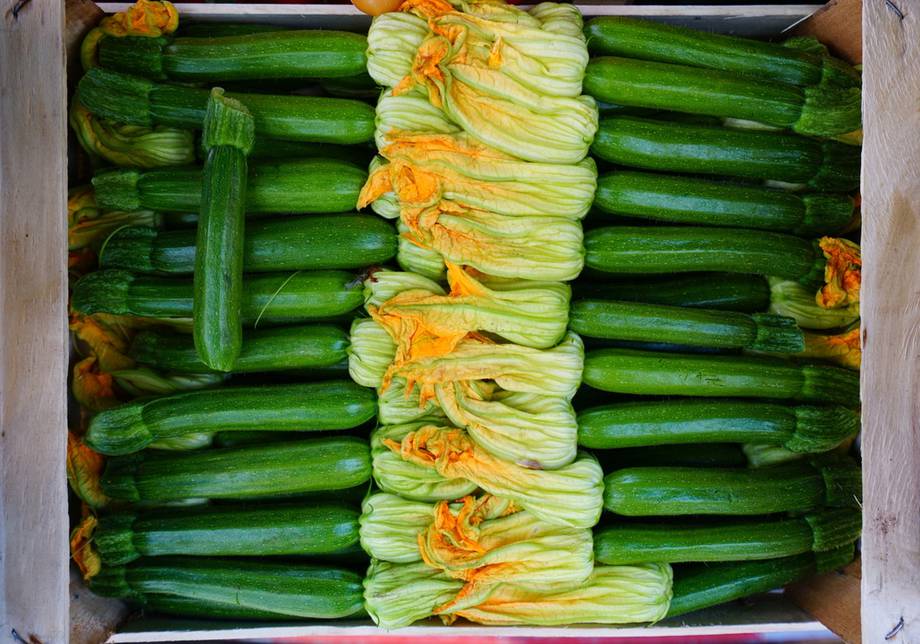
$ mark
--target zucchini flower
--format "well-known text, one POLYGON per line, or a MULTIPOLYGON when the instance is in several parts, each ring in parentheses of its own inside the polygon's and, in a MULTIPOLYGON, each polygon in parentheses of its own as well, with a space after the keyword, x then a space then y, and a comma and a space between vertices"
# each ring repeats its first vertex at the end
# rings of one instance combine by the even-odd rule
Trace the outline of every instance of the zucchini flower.
POLYGON ((85 409, 94 413, 117 406, 122 402, 117 398, 113 387, 114 383, 112 375, 101 371, 97 362, 97 357, 89 356, 78 362, 74 366, 72 382, 72 392, 77 402, 85 409))
POLYGON ((363 386, 377 388, 382 385, 386 373, 396 354, 396 346, 386 329, 374 320, 365 318, 358 318, 353 321, 350 331, 350 344, 347 350, 348 358, 349 375, 354 381, 363 386))
POLYGON ((74 99, 69 114, 69 122, 84 150, 92 157, 100 157, 113 164, 144 168, 188 164, 195 161, 194 136, 192 131, 161 126, 150 127, 120 123, 97 117, 74 99))
MULTIPOLYGON (((591 528, 599 519, 602 507, 603 473, 593 456, 583 455, 574 462, 556 470, 538 470, 530 469, 499 459, 475 443, 465 431, 455 428, 420 423, 416 426, 398 426, 398 430, 387 428, 377 431, 372 439, 389 448, 407 462, 434 470, 445 479, 466 479, 489 493, 506 498, 548 523, 576 528, 591 528), (401 439, 390 436, 406 432, 401 439), (379 435, 382 430, 387 437, 379 435)), ((379 476, 375 463, 375 478, 379 476)))
POLYGON ((453 612, 451 617, 462 617, 477 623, 492 625, 528 625, 551 626, 585 623, 621 624, 655 622, 666 616, 672 595, 673 574, 670 565, 658 563, 623 566, 597 566, 585 583, 575 586, 562 586, 558 590, 505 584, 500 586, 482 603, 474 607, 453 612))
MULTIPOLYGON (((423 94, 413 92, 394 96, 391 90, 386 90, 379 98, 376 108, 375 144, 381 149, 386 146, 391 137, 396 138, 402 133, 427 133, 456 134, 460 132, 461 128, 447 119, 442 110, 432 105, 423 94)), ((395 14, 383 14, 386 16, 395 14)))
POLYGON ((362 513, 359 519, 359 530, 361 546, 372 558, 397 563, 409 563, 421 561, 421 554, 419 548, 419 536, 432 524, 434 517, 434 504, 409 500, 393 494, 385 493, 375 493, 365 499, 362 504, 362 513))
POLYGON ((102 568, 102 558, 93 544, 93 536, 98 523, 97 517, 85 511, 82 519, 72 531, 69 538, 71 558, 77 566, 85 582, 98 575, 102 568))
POLYGON ((148 368, 141 367, 134 369, 113 370, 111 374, 120 389, 134 397, 157 395, 167 395, 179 392, 205 388, 221 384, 228 376, 224 373, 172 374, 162 374, 148 368))
POLYGON ((130 343, 136 330, 132 325, 130 319, 106 314, 85 315, 71 311, 69 322, 69 329, 73 334, 78 350, 86 349, 80 353, 94 356, 99 370, 108 373, 134 367, 135 361, 128 355, 130 343))
POLYGON ((392 299, 406 292, 423 292, 438 295, 445 295, 445 290, 436 282, 419 274, 403 271, 375 270, 369 274, 364 283, 364 295, 366 305, 376 308, 382 306, 392 299))
MULTIPOLYGON (((433 280, 441 281, 445 279, 446 273, 446 267, 444 257, 437 251, 419 244, 404 234, 400 234, 398 241, 397 255, 396 259, 398 264, 404 271, 416 273, 433 280)), ((397 227, 401 233, 406 233, 408 229, 400 222, 397 227)))
POLYGON ((68 431, 66 459, 66 466, 67 478, 71 488, 82 501, 92 508, 103 507, 110 501, 101 488, 101 478, 105 465, 105 458, 88 447, 72 432, 68 431))
POLYGON ((420 406, 417 392, 410 393, 406 391, 406 382, 400 378, 394 378, 391 382, 389 388, 378 390, 378 422, 383 425, 395 425, 413 422, 423 418, 445 420, 444 413, 435 401, 430 400, 420 406))
POLYGON ((160 215, 151 211, 124 212, 120 211, 104 211, 97 206, 92 185, 74 187, 68 193, 68 250, 73 251, 89 248, 97 250, 114 230, 129 225, 154 227, 160 225, 160 215))
POLYGON ((97 26, 88 33, 81 44, 80 55, 82 66, 86 72, 98 64, 97 59, 98 43, 104 37, 143 36, 148 37, 158 37, 173 33, 179 26, 179 13, 171 3, 165 0, 137 0, 134 4, 124 11, 104 17, 97 26))
POLYGON ((742 445, 742 450, 748 461, 748 465, 753 468, 766 467, 777 465, 803 459, 806 454, 790 450, 790 449, 779 445, 756 443, 742 445))
POLYGON ((401 215, 413 217, 434 206, 454 213, 458 208, 482 210, 512 216, 528 215, 580 219, 586 215, 592 205, 597 176, 596 164, 591 158, 569 165, 554 162, 532 163, 521 161, 508 154, 475 142, 466 133, 452 134, 401 133, 389 138, 379 153, 390 163, 372 163, 370 175, 359 196, 359 209, 393 192, 398 200, 401 215), (452 202, 450 206, 443 206, 444 201, 452 202))
POLYGON ((805 340, 805 350, 796 356, 808 358, 820 358, 850 369, 859 370, 861 365, 860 327, 858 323, 850 328, 836 335, 827 335, 807 332, 804 334, 805 340))
POLYGON ((413 431, 430 423, 423 420, 415 423, 380 427, 371 434, 371 449, 373 476, 378 486, 383 490, 412 500, 423 501, 435 501, 459 498, 473 493, 478 487, 476 483, 464 478, 448 478, 443 476, 434 469, 405 460, 386 445, 385 441, 401 441, 413 431))
POLYGON ((804 329, 823 330, 847 327, 859 319, 858 307, 826 308, 818 305, 814 291, 797 282, 774 277, 768 278, 770 290, 770 303, 769 312, 775 314, 794 318, 799 326, 804 329))
POLYGON ((859 245, 842 238, 822 237, 818 243, 826 259, 825 275, 824 276, 825 284, 819 292, 816 298, 818 305, 826 309, 839 309, 844 308, 858 315, 859 296, 861 281, 861 259, 859 245))
POLYGON ((413 61, 419 48, 429 33, 427 21, 412 14, 401 12, 388 12, 375 17, 368 32, 367 71, 377 84, 386 87, 394 87, 412 72, 413 61))
POLYGON ((465 586, 463 581, 454 579, 422 562, 403 564, 372 559, 364 580, 365 609, 376 625, 386 630, 408 626, 417 621, 431 616, 437 607, 451 600, 465 586))

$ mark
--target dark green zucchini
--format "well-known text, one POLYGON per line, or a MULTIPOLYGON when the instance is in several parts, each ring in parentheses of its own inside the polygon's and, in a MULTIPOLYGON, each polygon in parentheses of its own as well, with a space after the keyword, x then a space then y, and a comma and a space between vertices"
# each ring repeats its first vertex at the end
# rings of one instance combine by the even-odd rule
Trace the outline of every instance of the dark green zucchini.
MULTIPOLYGON (((208 95, 207 89, 151 81, 143 78, 96 67, 92 69, 79 81, 77 91, 78 100, 95 115, 115 121, 148 127, 159 125, 197 130, 202 127, 208 95)), ((254 116, 256 136, 290 140, 351 144, 362 143, 373 139, 375 114, 373 106, 357 100, 312 96, 236 93, 229 95, 245 105, 254 116)))
POLYGON ((167 38, 135 37, 103 37, 98 46, 99 64, 105 68, 159 80, 168 79, 189 82, 206 82, 298 78, 327 78, 357 75, 365 70, 367 42, 366 36, 343 31, 302 29, 294 30, 167 38))
POLYGON ((142 557, 170 555, 237 556, 323 555, 346 550, 358 542, 358 518, 361 512, 355 507, 333 502, 268 505, 262 507, 238 506, 175 508, 137 512, 122 511, 101 516, 93 535, 93 543, 104 563, 110 565, 125 564, 142 557))
POLYGON ((609 348, 590 351, 586 354, 583 378, 585 384, 600 390, 626 394, 674 396, 734 397, 789 399, 822 404, 836 404, 854 407, 859 404, 859 374, 847 369, 819 364, 799 364, 775 358, 731 355, 702 355, 609 348))
POLYGON ((604 506, 609 512, 629 516, 740 515, 753 515, 786 512, 806 512, 825 507, 858 507, 861 489, 861 472, 852 460, 846 458, 815 460, 755 469, 671 467, 638 467, 619 470, 605 476, 604 506))
POLYGON ((373 391, 345 379, 324 382, 225 388, 191 391, 156 398, 136 400, 99 413, 91 421, 85 437, 86 444, 100 453, 114 455, 136 452, 156 441, 202 432, 263 430, 280 431, 315 431, 348 429, 361 425, 376 415, 376 396, 373 391))
POLYGON ((748 314, 721 310, 694 309, 683 307, 597 299, 586 299, 572 302, 568 324, 572 330, 586 337, 627 341, 664 343, 717 348, 744 348, 762 352, 798 353, 805 350, 804 335, 792 318, 760 313, 748 314))
MULTIPOLYGON (((178 596, 187 599, 238 607, 242 615, 273 613, 277 619, 293 618, 334 619, 348 617, 361 611, 363 607, 362 575, 345 569, 299 563, 282 563, 201 557, 157 557, 142 559, 124 566, 106 566, 90 581, 90 588, 96 595, 123 598, 143 604, 146 597, 152 595, 178 596)), ((219 610, 216 616, 228 616, 227 611, 219 610)))
MULTIPOLYGON (((250 330, 244 331, 242 349, 234 365, 233 373, 260 373, 278 371, 323 369, 335 367, 347 359, 348 335, 341 328, 326 324, 315 324, 250 330)), ((198 358, 191 336, 178 332, 146 330, 135 335, 128 353, 138 363, 160 370, 184 373, 199 373, 208 371, 207 366, 198 358)))
POLYGON ((279 25, 248 22, 244 23, 222 22, 190 22, 183 19, 174 35, 178 37, 213 38, 232 36, 238 36, 261 33, 284 31, 288 30, 283 26, 279 25))
MULTIPOLYGON (((283 323, 287 324, 332 318, 349 313, 363 304, 363 283, 352 274, 340 271, 299 271, 292 273, 278 273, 244 276, 242 293, 241 314, 244 325, 283 323)), ((74 285, 71 300, 73 310, 86 314, 101 312, 123 315, 158 318, 191 318, 193 311, 193 283, 188 279, 133 275, 127 271, 111 269, 93 272, 83 277, 74 285)))
POLYGON ((854 200, 846 194, 797 193, 769 188, 655 173, 616 171, 600 177, 594 203, 596 208, 606 214, 681 224, 750 228, 786 232, 804 236, 814 236, 839 232, 851 221, 854 213, 854 200))
MULTIPOLYGON (((366 171, 351 163, 340 160, 320 158, 308 158, 261 162, 250 164, 246 197, 246 212, 250 214, 321 213, 349 212, 354 210, 361 189, 367 177, 366 171)), ((148 210, 182 212, 199 212, 202 196, 202 171, 198 167, 161 168, 143 172, 132 169, 120 169, 107 171, 95 176, 93 182, 97 203, 101 208, 115 210, 148 210)))
POLYGON ((787 518, 768 517, 754 520, 678 523, 616 523, 596 530, 594 536, 595 561, 608 565, 635 564, 649 562, 669 563, 715 561, 738 561, 772 559, 810 552, 822 552, 852 543, 859 537, 862 521, 860 511, 853 509, 841 508, 787 518))
POLYGON ((724 127, 622 116, 602 118, 591 151, 602 159, 616 164, 658 171, 718 175, 801 184, 822 191, 848 192, 858 188, 860 175, 860 148, 831 141, 820 141, 786 133, 733 129, 724 127))
POLYGON ((644 447, 657 445, 730 442, 780 445, 795 452, 814 453, 828 451, 859 431, 860 419, 857 412, 842 406, 787 405, 760 401, 721 399, 674 399, 676 400, 631 401, 586 409, 578 413, 579 445, 596 449, 617 449, 627 447, 644 447))
POLYGON ((635 276, 622 280, 606 279, 600 283, 579 279, 572 285, 575 298, 597 298, 696 308, 725 310, 751 313, 766 311, 770 304, 770 290, 766 280, 762 276, 726 273, 698 273, 700 274, 673 275, 635 276))
MULTIPOLYGON (((397 234, 391 223, 379 216, 356 213, 352 214, 318 215, 247 221, 243 243, 242 256, 245 273, 290 270, 313 270, 358 268, 381 264, 395 256, 397 248, 397 234)), ((119 229, 109 237, 100 260, 101 268, 117 268, 139 273, 189 274, 193 272, 196 256, 195 234, 189 230, 160 230, 139 226, 119 229)))
POLYGON ((147 450, 132 455, 108 459, 100 484, 107 497, 120 500, 155 504, 192 499, 243 499, 281 497, 314 492, 344 490, 366 483, 371 477, 371 463, 368 441, 353 437, 323 438, 312 439, 219 449, 213 448, 183 452, 170 452, 147 450))

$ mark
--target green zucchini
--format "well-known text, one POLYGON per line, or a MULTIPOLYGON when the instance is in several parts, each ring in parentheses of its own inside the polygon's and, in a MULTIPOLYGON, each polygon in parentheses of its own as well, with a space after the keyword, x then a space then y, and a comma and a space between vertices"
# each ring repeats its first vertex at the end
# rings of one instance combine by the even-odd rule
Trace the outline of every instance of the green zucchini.
POLYGON ((770 304, 770 290, 766 280, 762 276, 726 273, 698 273, 700 274, 639 276, 620 281, 606 279, 602 282, 595 282, 579 279, 572 285, 575 298, 597 298, 696 308, 725 310, 751 313, 766 311, 770 304))
POLYGON ((352 437, 306 439, 290 442, 216 449, 212 448, 182 452, 164 452, 148 450, 126 456, 108 459, 101 481, 102 490, 109 498, 133 502, 162 503, 194 499, 244 499, 278 497, 315 492, 342 490, 366 483, 371 477, 370 451, 367 440, 352 437))
POLYGON ((860 75, 851 67, 833 59, 777 44, 733 36, 719 34, 647 20, 616 16, 593 17, 584 28, 590 49, 597 53, 721 70, 801 86, 816 85, 825 80, 843 86, 859 86, 860 75))
MULTIPOLYGON (((295 323, 332 318, 347 314, 363 304, 363 284, 353 274, 340 271, 293 272, 244 276, 242 293, 241 312, 243 324, 249 326, 259 323, 295 323)), ((87 314, 100 312, 122 315, 158 318, 191 318, 193 311, 193 280, 185 279, 134 275, 127 271, 113 269, 93 272, 80 279, 73 287, 71 305, 75 311, 87 314)))
MULTIPOLYGON (((119 122, 150 127, 161 125, 199 130, 203 123, 208 94, 207 89, 151 81, 146 79, 97 67, 90 70, 78 83, 77 98, 92 114, 119 122)), ((312 96, 236 93, 229 95, 245 105, 254 116, 256 136, 288 140, 351 144, 362 143, 373 139, 375 114, 373 106, 357 100, 312 96)))
POLYGON ((367 40, 363 35, 342 31, 305 29, 224 35, 190 36, 173 38, 157 37, 103 37, 98 46, 99 65, 106 68, 158 80, 168 79, 189 82, 206 82, 298 78, 329 78, 355 75, 365 71, 367 40))
POLYGON ((101 516, 93 535, 93 543, 104 563, 110 565, 125 564, 142 557, 170 555, 236 556, 321 555, 342 551, 358 543, 358 509, 338 503, 293 504, 257 507, 235 506, 176 508, 139 512, 122 511, 101 516))
MULTIPOLYGON (((252 214, 317 213, 353 212, 360 191, 367 177, 366 171, 351 163, 341 160, 318 158, 308 158, 261 162, 250 164, 246 197, 246 212, 252 214)), ((196 212, 200 209, 202 197, 202 171, 196 167, 179 167, 140 172, 134 169, 120 169, 107 171, 96 175, 93 180, 97 204, 103 209, 132 211, 145 210, 180 212, 196 212)))
MULTIPOLYGON (((382 264, 396 255, 397 235, 391 223, 377 215, 353 214, 319 215, 248 221, 246 225, 242 254, 245 273, 295 270, 350 269, 382 264)), ((109 237, 100 260, 100 267, 124 269, 137 273, 188 274, 193 272, 196 256, 195 234, 189 230, 168 231, 138 226, 119 229, 109 237)))
POLYGON ((729 443, 704 443, 702 444, 658 445, 645 447, 608 449, 593 451, 605 472, 627 467, 650 466, 728 467, 739 467, 748 464, 741 445, 729 443))
POLYGON ((612 226, 590 230, 585 234, 586 266, 602 272, 628 274, 655 274, 709 271, 770 275, 796 281, 810 287, 823 284, 826 260, 818 242, 780 233, 731 228, 714 228, 683 226, 612 226))
POLYGON ((214 88, 211 92, 204 121, 202 140, 207 155, 202 173, 202 194, 195 247, 193 298, 193 337, 198 356, 209 368, 219 371, 230 371, 242 348, 242 331, 241 310, 243 267, 243 245, 247 175, 248 171, 247 156, 254 139, 253 118, 240 102, 225 97, 222 89, 214 88))
POLYGON ((136 452, 157 441, 199 432, 266 430, 277 431, 316 431, 349 429, 361 425, 376 415, 376 394, 346 379, 323 382, 222 388, 192 391, 155 398, 136 400, 99 413, 92 419, 85 437, 86 444, 100 453, 114 455, 136 452))
POLYGON ((738 515, 753 515, 786 512, 806 512, 825 507, 858 507, 861 488, 860 469, 849 458, 815 460, 755 469, 739 468, 635 467, 616 471, 605 476, 604 507, 615 514, 630 516, 738 515))
POLYGON ((718 564, 702 564, 680 570, 675 576, 672 598, 667 617, 673 617, 756 594, 767 592, 813 575, 833 571, 846 565, 854 559, 854 544, 848 545, 822 553, 808 553, 776 559, 718 564))
MULTIPOLYGON (((335 367, 347 359, 348 335, 339 327, 326 324, 315 324, 250 330, 244 331, 242 348, 233 368, 233 373, 259 373, 295 370, 320 370, 335 367)), ((209 371, 208 367, 197 357, 192 337, 187 334, 165 331, 144 330, 135 336, 129 348, 129 356, 140 364, 146 365, 158 370, 185 373, 199 373, 209 371)))
POLYGON ((589 351, 586 355, 583 378, 585 384, 603 391, 626 394, 676 396, 774 398, 854 407, 859 404, 859 374, 847 369, 821 364, 798 364, 777 358, 729 355, 700 355, 612 348, 589 351))
POLYGON ((265 621, 277 621, 284 618, 276 613, 241 606, 235 603, 211 601, 167 594, 150 594, 142 597, 128 598, 123 598, 131 607, 144 611, 145 616, 156 615, 171 615, 184 617, 228 620, 265 621))
POLYGON ((787 129, 809 136, 832 137, 856 131, 861 127, 861 87, 811 86, 804 88, 771 80, 747 77, 736 73, 674 64, 610 56, 592 57, 585 70, 584 91, 599 101, 627 106, 665 110, 752 121, 787 129))
POLYGON ((762 229, 811 236, 840 232, 851 221, 854 214, 854 200, 846 194, 799 193, 748 185, 713 181, 689 177, 628 171, 617 171, 599 177, 594 204, 599 211, 611 215, 682 224, 762 229))
MULTIPOLYGON (((363 588, 361 575, 345 569, 299 563, 278 563, 202 557, 157 557, 142 559, 124 566, 106 566, 90 581, 90 590, 100 596, 124 598, 143 604, 146 596, 162 594, 206 602, 239 607, 242 613, 273 613, 277 619, 290 618, 336 619, 351 616, 363 609, 363 588)), ((226 612, 220 609, 218 616, 227 616, 226 612)))
POLYGON ((669 523, 671 522, 637 524, 620 522, 595 530, 594 538, 595 560, 600 563, 611 565, 652 562, 669 563, 715 561, 737 561, 771 559, 811 552, 822 552, 852 543, 859 537, 862 521, 860 512, 854 509, 840 508, 787 518, 768 517, 755 520, 742 520, 713 522, 669 523))
POLYGON ((832 141, 819 141, 787 133, 733 129, 726 127, 622 116, 602 118, 591 151, 601 159, 621 165, 658 171, 730 176, 758 180, 770 180, 803 185, 821 191, 849 192, 858 189, 860 173, 860 148, 832 141))
POLYGON ((627 341, 667 343, 717 348, 742 348, 765 352, 798 353, 805 350, 804 335, 792 318, 763 313, 747 314, 722 310, 692 309, 683 307, 597 299, 586 299, 572 302, 568 324, 572 330, 586 337, 627 341))
POLYGON ((261 33, 284 31, 288 30, 283 26, 279 25, 247 22, 243 23, 221 22, 189 22, 182 20, 175 34, 178 37, 212 38, 232 36, 238 36, 261 33))
POLYGON ((781 445, 793 452, 814 453, 828 451, 859 431, 860 418, 857 412, 842 406, 785 405, 778 403, 725 399, 676 399, 672 400, 643 400, 612 404, 583 410, 578 415, 579 445, 595 449, 613 449, 659 445, 727 442, 781 445))

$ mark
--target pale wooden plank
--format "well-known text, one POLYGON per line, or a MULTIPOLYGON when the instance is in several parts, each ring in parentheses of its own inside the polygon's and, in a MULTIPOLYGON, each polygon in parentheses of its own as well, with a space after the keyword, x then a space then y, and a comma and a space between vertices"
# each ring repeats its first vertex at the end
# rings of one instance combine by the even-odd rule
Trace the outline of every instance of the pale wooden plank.
POLYGON ((860 613, 856 608, 860 606, 860 561, 858 560, 840 571, 828 573, 794 584, 786 589, 785 595, 803 609, 807 611, 836 634, 848 644, 858 644, 862 641, 860 613))
POLYGON ((67 599, 68 566, 65 464, 66 314, 66 234, 65 87, 62 37, 63 5, 55 2, 18 3, 21 8, 14 14, 15 0, 0 0, 0 199, 0 406, 0 600, 0 641, 66 642, 68 630, 67 599))
POLYGON ((920 641, 920 299, 917 285, 920 278, 920 128, 920 4, 915 0, 891 0, 866 3, 863 9, 864 118, 863 183, 863 292, 862 299, 863 357, 862 383, 863 411, 864 506, 862 602, 863 641, 912 644, 920 641))

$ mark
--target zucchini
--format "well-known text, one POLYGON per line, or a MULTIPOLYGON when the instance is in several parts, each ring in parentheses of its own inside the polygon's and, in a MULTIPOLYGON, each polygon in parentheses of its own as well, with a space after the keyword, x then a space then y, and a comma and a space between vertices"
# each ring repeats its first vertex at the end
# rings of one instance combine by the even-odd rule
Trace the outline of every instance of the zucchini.
POLYGON ((849 192, 858 189, 860 173, 860 148, 832 141, 819 141, 787 133, 733 129, 726 127, 621 116, 615 116, 601 120, 592 148, 593 155, 612 163, 657 171, 729 176, 758 180, 772 180, 803 185, 821 191, 849 192))
POLYGON ((820 460, 816 458, 811 462, 802 462, 755 469, 739 468, 640 467, 621 469, 605 476, 604 507, 615 514, 630 516, 738 515, 753 515, 786 512, 806 512, 825 507, 858 507, 861 489, 861 472, 852 460, 845 458, 820 460))
POLYGON ((329 78, 355 75, 365 71, 367 40, 363 35, 341 31, 304 29, 223 35, 189 36, 173 38, 138 36, 103 37, 98 46, 98 62, 104 68, 160 80, 168 79, 187 82, 207 82, 299 78, 329 78))
MULTIPOLYGON (((324 324, 315 324, 251 330, 244 331, 241 352, 233 367, 234 373, 259 373, 294 370, 321 370, 335 367, 347 359, 348 335, 340 327, 324 324)), ((192 337, 187 334, 165 331, 144 330, 136 335, 130 345, 129 356, 137 362, 158 370, 185 373, 198 373, 210 371, 197 355, 192 337)))
POLYGON ((833 571, 846 565, 854 559, 854 544, 848 545, 822 553, 808 553, 770 560, 715 564, 702 564, 680 570, 675 576, 672 598, 667 617, 673 617, 756 594, 767 592, 813 575, 833 571))
POLYGON ((793 452, 814 453, 828 451, 859 431, 860 418, 857 412, 843 406, 786 405, 778 403, 725 399, 676 399, 647 401, 643 400, 612 404, 583 410, 578 415, 579 445, 595 449, 613 449, 678 444, 735 442, 780 445, 793 452))
POLYGON ((713 228, 682 226, 612 226, 590 230, 585 235, 586 266, 602 272, 628 274, 656 274, 707 271, 769 275, 791 280, 810 286, 817 286, 823 283, 826 259, 817 242, 781 233, 731 228, 713 228))
MULTIPOLYGON (((77 98, 92 114, 119 122, 148 127, 160 125, 190 129, 202 129, 209 90, 181 85, 154 82, 146 79, 97 67, 88 71, 78 83, 77 98)), ((374 107, 358 100, 312 96, 233 93, 230 97, 240 101, 253 114, 256 136, 288 140, 352 144, 363 143, 373 139, 375 114, 374 107)))
POLYGON ((159 614, 198 618, 234 620, 277 621, 283 617, 269 611, 240 606, 239 604, 205 600, 167 594, 150 594, 142 597, 128 598, 122 598, 134 607, 144 611, 145 616, 152 614, 159 614))
MULTIPOLYGON (((294 270, 350 269, 382 264, 396 255, 397 235, 391 223, 377 215, 354 214, 320 215, 248 221, 242 251, 244 270, 248 273, 294 270)), ((193 272, 196 256, 195 234, 189 230, 168 231, 139 226, 119 229, 109 237, 99 262, 101 267, 123 269, 138 273, 189 274, 193 272)))
MULTIPOLYGON (((353 212, 360 191, 367 177, 366 171, 351 163, 340 160, 317 158, 252 163, 249 169, 246 198, 246 212, 251 214, 318 213, 353 212)), ((98 174, 92 179, 97 202, 100 208, 111 210, 147 210, 181 212, 196 212, 200 209, 202 197, 202 171, 196 167, 180 167, 141 172, 133 169, 117 169, 98 174)))
POLYGON ((745 466, 748 462, 741 445, 729 443, 705 443, 703 444, 658 445, 646 447, 607 449, 594 452, 605 472, 626 467, 651 466, 729 467, 745 466))
POLYGON ((847 369, 819 364, 798 364, 777 358, 728 355, 703 355, 607 348, 586 353, 583 380, 585 384, 600 390, 624 394, 680 396, 774 398, 856 407, 859 403, 859 374, 847 369))
POLYGON ((727 71, 799 86, 817 85, 824 80, 844 86, 859 86, 860 75, 850 66, 826 57, 777 44, 733 36, 712 33, 653 21, 617 16, 593 17, 584 28, 592 52, 727 71))
POLYGON ((743 348, 762 352, 798 353, 805 350, 804 336, 793 318, 761 313, 749 314, 735 312, 597 299, 578 300, 572 304, 569 319, 569 328, 585 337, 629 341, 667 343, 717 348, 743 348))
POLYGON ((748 185, 713 181, 689 177, 628 171, 616 171, 599 177, 594 206, 605 214, 681 224, 736 227, 779 231, 805 236, 813 236, 839 232, 851 221, 854 214, 854 200, 846 194, 799 193, 748 185))
POLYGON ((211 93, 204 121, 203 144, 207 154, 202 174, 202 196, 197 229, 193 292, 193 337, 198 356, 209 368, 220 371, 230 371, 241 350, 242 340, 241 301, 242 295, 245 201, 248 168, 247 156, 254 139, 253 119, 245 107, 237 101, 225 97, 222 89, 216 87, 211 93))
POLYGON ((634 277, 621 281, 606 279, 602 282, 592 282, 580 279, 573 284, 573 291, 576 298, 598 298, 693 308, 714 309, 752 313, 766 311, 770 304, 770 289, 767 282, 762 276, 726 273, 701 273, 682 275, 661 275, 634 277))
MULTIPOLYGON (((347 314, 363 304, 363 284, 353 274, 340 271, 323 271, 301 272, 279 273, 244 276, 241 307, 243 325, 252 326, 259 323, 294 323, 331 318, 347 314)), ((193 280, 185 279, 134 275, 127 271, 113 269, 93 272, 80 279, 73 287, 71 305, 75 311, 87 314, 102 312, 111 314, 158 318, 191 318, 193 311, 193 280)))
POLYGON ((682 112, 751 121, 788 129, 807 136, 832 137, 856 131, 861 128, 861 87, 810 86, 803 88, 771 80, 747 77, 736 73, 675 64, 601 55, 590 60, 585 71, 584 91, 599 101, 627 106, 682 112))
POLYGON ((124 511, 102 516, 93 534, 93 542, 104 564, 113 565, 125 564, 142 557, 170 555, 241 556, 315 555, 335 553, 349 548, 359 542, 358 519, 360 512, 354 507, 336 503, 265 505, 259 508, 242 506, 176 508, 140 512, 124 511))
POLYGON ((250 159, 260 161, 288 159, 294 160, 299 159, 316 158, 345 161, 363 168, 367 167, 374 155, 375 148, 368 145, 340 145, 325 143, 318 143, 291 141, 263 138, 257 138, 250 153, 250 159))
POLYGON ((854 509, 842 508, 787 518, 768 517, 754 520, 678 523, 619 523, 597 529, 594 535, 595 560, 600 563, 610 565, 656 562, 664 563, 738 561, 772 559, 810 552, 822 552, 850 544, 859 538, 862 521, 860 512, 854 509))
POLYGON ((214 38, 232 36, 238 36, 261 33, 284 31, 288 30, 283 26, 278 25, 259 23, 202 22, 187 22, 183 19, 175 33, 178 37, 214 38))
POLYGON ((183 452, 164 452, 148 450, 127 456, 108 459, 100 482, 103 492, 110 498, 131 502, 162 503, 192 499, 242 499, 280 497, 313 492, 342 490, 366 483, 371 477, 370 451, 367 441, 353 437, 307 439, 291 442, 217 449, 213 448, 183 452))
MULTIPOLYGON (((242 613, 272 613, 277 619, 290 618, 336 619, 351 616, 363 609, 363 588, 361 575, 345 569, 299 563, 278 563, 202 557, 157 557, 135 561, 125 566, 106 566, 89 582, 90 590, 99 596, 125 598, 143 604, 146 597, 152 595, 178 596, 185 599, 238 607, 242 613)), ((225 616, 227 612, 219 609, 216 615, 225 616)))
POLYGON ((346 380, 323 382, 224 388, 190 391, 156 398, 136 400, 99 413, 91 421, 85 438, 86 444, 100 453, 114 455, 136 452, 154 442, 199 432, 266 430, 277 431, 317 431, 350 429, 371 420, 376 415, 376 396, 373 391, 346 380))

